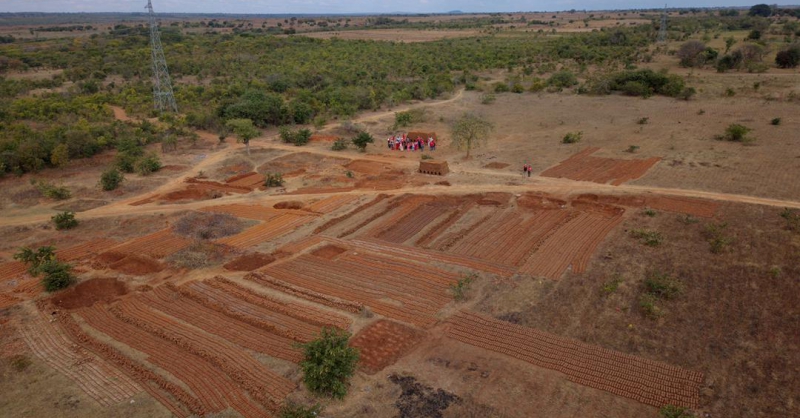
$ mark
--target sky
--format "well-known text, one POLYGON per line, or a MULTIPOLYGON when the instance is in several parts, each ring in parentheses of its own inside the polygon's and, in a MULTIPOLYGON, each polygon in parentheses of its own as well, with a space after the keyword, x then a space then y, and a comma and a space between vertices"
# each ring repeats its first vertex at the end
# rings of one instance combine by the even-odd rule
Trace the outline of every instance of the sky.
MULTIPOLYGON (((546 2, 538 1, 502 0, 319 0, 152 0, 155 12, 176 13, 308 14, 389 13, 396 12, 419 13, 441 13, 457 10, 468 12, 556 11, 573 9, 602 10, 615 9, 660 8, 664 6, 665 0, 553 0, 546 2)), ((0 12, 143 12, 147 0, 0 0, 0 12)), ((752 6, 755 2, 744 0, 675 0, 668 2, 670 7, 697 7, 752 6)), ((778 5, 799 4, 798 0, 768 1, 765 3, 778 5)))

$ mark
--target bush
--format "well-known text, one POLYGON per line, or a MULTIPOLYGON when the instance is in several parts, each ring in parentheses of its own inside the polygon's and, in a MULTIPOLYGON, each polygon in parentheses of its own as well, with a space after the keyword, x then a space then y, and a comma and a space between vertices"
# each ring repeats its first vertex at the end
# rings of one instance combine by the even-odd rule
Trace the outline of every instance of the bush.
POLYGON ((19 249, 17 253, 14 254, 13 258, 27 265, 28 265, 28 271, 31 275, 36 276, 39 274, 39 267, 46 261, 55 259, 55 247, 51 246, 44 246, 34 250, 28 247, 23 247, 19 249))
POLYGON ((510 91, 510 89, 507 83, 503 82, 497 82, 493 84, 493 91, 496 93, 502 93, 510 91))
POLYGON ((124 174, 118 170, 114 166, 101 174, 100 183, 101 188, 105 191, 111 191, 117 189, 124 179, 124 174))
POLYGON ((279 134, 282 142, 294 144, 295 146, 299 146, 306 145, 310 140, 312 133, 309 129, 302 129, 295 131, 290 130, 289 128, 284 126, 279 129, 279 134))
POLYGON ((341 151, 347 149, 348 145, 346 140, 345 140, 341 138, 340 139, 336 139, 330 148, 334 151, 341 151))
POLYGON ((178 219, 174 225, 173 230, 179 235, 193 239, 200 240, 211 240, 233 235, 241 232, 244 228, 243 223, 236 217, 228 214, 197 212, 192 212, 178 219))
POLYGON ((634 145, 630 145, 625 151, 625 152, 632 153, 636 153, 640 148, 640 146, 634 145))
POLYGON ((646 318, 655 320, 663 315, 663 310, 656 305, 657 298, 652 295, 645 293, 640 296, 639 303, 639 307, 641 312, 646 318))
POLYGON ((682 291, 683 286, 681 282, 666 274, 663 274, 659 272, 651 272, 644 282, 645 289, 647 293, 659 299, 670 300, 678 296, 682 291))
POLYGON ((672 97, 679 97, 686 87, 683 78, 677 75, 671 75, 664 72, 655 72, 649 69, 641 70, 628 70, 612 74, 608 76, 593 80, 589 83, 588 91, 594 94, 608 94, 614 91, 619 91, 629 95, 648 97, 654 94, 662 95, 672 97))
POLYGON ((629 81, 620 87, 620 90, 627 95, 632 96, 640 96, 645 98, 650 97, 653 93, 650 87, 639 81, 629 81))
POLYGON ((156 154, 150 154, 140 160, 136 164, 136 169, 137 173, 143 176, 146 176, 158 171, 163 167, 159 158, 156 154))
POLYGON ((784 208, 780 215, 782 217, 786 220, 787 224, 787 229, 792 230, 790 231, 800 232, 800 214, 797 213, 797 211, 787 208, 784 208))
POLYGON ((729 245, 734 241, 730 238, 725 236, 724 232, 727 227, 727 223, 723 223, 706 225, 705 234, 710 246, 710 251, 714 254, 719 254, 725 251, 729 245))
POLYGON ((71 229, 78 226, 78 222, 75 218, 74 212, 70 211, 65 211, 57 214, 50 218, 55 224, 57 230, 71 229))
POLYGON ((777 65, 781 68, 796 68, 800 63, 800 44, 794 44, 783 50, 778 52, 775 60, 777 65))
POLYGON ((636 229, 631 231, 630 235, 636 239, 640 239, 644 245, 654 247, 658 246, 663 243, 663 236, 660 232, 656 231, 652 231, 645 229, 636 229))
POLYGON ((781 124, 782 119, 779 117, 777 118, 773 118, 771 121, 771 125, 777 126, 781 124))
POLYGON ((570 71, 563 70, 554 73, 551 75, 547 82, 548 85, 558 88, 568 88, 578 84, 577 77, 570 71))
POLYGON ((310 407, 306 407, 302 405, 294 403, 290 401, 285 404, 280 410, 278 414, 278 418, 317 418, 322 411, 322 407, 318 404, 310 407))
POLYGON ((322 328, 322 332, 319 338, 308 343, 301 345, 304 355, 303 360, 300 364, 304 374, 303 379, 306 386, 312 393, 342 399, 347 393, 349 379, 354 373, 359 357, 358 350, 348 345, 349 333, 333 328, 322 328))
POLYGON ((268 188, 278 187, 282 187, 284 182, 283 177, 281 173, 267 173, 265 176, 265 181, 264 185, 268 188))
POLYGON ((496 100, 496 95, 491 93, 487 94, 485 94, 481 96, 481 103, 485 105, 491 104, 495 102, 496 100))
POLYGON ((717 139, 735 142, 745 142, 743 143, 751 142, 753 139, 746 136, 752 130, 743 125, 739 124, 730 124, 726 129, 724 134, 717 137, 717 139))
POLYGON ((365 152, 367 146, 374 142, 374 138, 370 134, 366 132, 360 132, 356 137, 352 139, 352 143, 362 152, 365 152))
POLYGON ((71 198, 71 192, 66 188, 62 186, 56 186, 48 182, 44 181, 37 181, 33 180, 32 182, 41 194, 46 197, 51 199, 58 200, 65 200, 71 198))
POLYGON ((69 264, 60 262, 55 259, 51 259, 42 263, 38 268, 39 272, 43 275, 42 282, 47 292, 52 292, 66 288, 75 281, 75 279, 71 272, 72 268, 69 264))
POLYGON ((691 413, 688 409, 682 407, 671 405, 666 405, 659 409, 659 418, 695 418, 695 415, 691 413))
POLYGON ((472 283, 476 277, 473 273, 458 280, 456 284, 451 284, 451 289, 453 293, 454 300, 458 302, 463 301, 466 293, 469 289, 472 283))
POLYGON ((577 132, 571 132, 566 134, 562 139, 562 143, 565 144, 571 144, 580 142, 582 138, 583 133, 584 132, 581 131, 577 132))
POLYGON ((135 165, 138 157, 128 153, 119 153, 115 158, 115 165, 121 172, 126 173, 133 173, 135 170, 135 165))
POLYGON ((690 100, 695 94, 696 96, 696 92, 695 88, 691 87, 685 87, 677 97, 684 100, 690 100))
POLYGON ((700 67, 705 63, 706 59, 705 50, 706 52, 706 45, 702 42, 693 40, 685 43, 680 47, 676 54, 680 61, 680 65, 684 67, 700 67))
POLYGON ((649 122, 649 117, 643 117, 637 120, 637 124, 642 125, 648 124, 649 122))

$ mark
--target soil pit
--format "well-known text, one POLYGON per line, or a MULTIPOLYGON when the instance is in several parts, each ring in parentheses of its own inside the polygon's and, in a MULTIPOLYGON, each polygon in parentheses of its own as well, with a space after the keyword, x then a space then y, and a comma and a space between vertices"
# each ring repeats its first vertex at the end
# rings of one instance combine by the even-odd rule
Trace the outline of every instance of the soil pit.
POLYGON ((350 345, 360 350, 360 358, 359 367, 369 374, 374 374, 395 362, 414 348, 424 338, 424 332, 387 320, 379 320, 365 328, 352 339, 350 345))
POLYGON ((484 165, 484 168, 491 169, 502 169, 506 168, 510 166, 510 164, 506 163, 497 162, 494 162, 484 165))
POLYGON ((304 203, 303 202, 295 201, 283 201, 285 202, 280 202, 274 205, 273 208, 276 209, 290 209, 299 210, 303 208, 304 207, 304 203))
POLYGON ((134 275, 138 276, 151 274, 161 272, 165 267, 161 263, 147 256, 133 254, 129 254, 124 258, 109 265, 109 268, 130 275, 134 275))
POLYGON ((56 306, 66 309, 75 309, 83 307, 89 307, 99 302, 107 304, 128 293, 125 283, 116 279, 105 278, 107 279, 94 279, 83 282, 68 290, 54 296, 51 300, 56 306))
POLYGON ((274 262, 276 258, 271 255, 260 253, 254 253, 250 254, 247 254, 231 261, 223 266, 227 271, 252 271, 274 262))
POLYGON ((311 254, 317 257, 323 258, 328 260, 332 260, 341 254, 346 252, 347 249, 339 247, 332 245, 327 245, 312 252, 311 254))

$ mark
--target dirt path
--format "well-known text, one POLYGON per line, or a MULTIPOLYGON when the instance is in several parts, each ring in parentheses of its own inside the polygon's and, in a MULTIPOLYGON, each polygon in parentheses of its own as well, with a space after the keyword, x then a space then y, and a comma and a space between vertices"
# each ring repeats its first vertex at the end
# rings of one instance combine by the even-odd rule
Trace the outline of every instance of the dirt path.
MULTIPOLYGON (((517 193, 533 191, 565 196, 587 193, 596 193, 620 195, 632 195, 653 194, 762 205, 776 207, 800 208, 800 202, 741 195, 692 190, 633 185, 616 186, 558 178, 535 177, 517 185, 506 185, 509 178, 520 179, 517 173, 485 169, 463 169, 455 168, 454 173, 471 175, 478 174, 499 179, 495 184, 439 186, 410 186, 394 190, 384 191, 359 190, 349 192, 291 195, 291 200, 305 200, 343 194, 350 195, 400 194, 407 193, 441 195, 454 195, 498 191, 517 193)), ((186 174, 176 177, 153 191, 81 213, 80 218, 87 219, 116 216, 156 214, 198 209, 222 204, 241 203, 270 205, 287 199, 287 195, 266 195, 255 193, 228 196, 216 199, 179 204, 149 204, 130 207, 130 203, 179 189, 185 184, 185 180, 223 161, 232 155, 243 152, 243 144, 232 144, 224 150, 207 155, 186 174)), ((416 167, 418 160, 371 154, 357 154, 337 152, 322 148, 304 147, 301 152, 333 157, 347 157, 406 167, 416 167)), ((415 107, 438 106, 456 101, 464 96, 461 89, 454 97, 433 103, 418 103, 383 112, 368 114, 354 120, 360 122, 377 119, 415 107)), ((15 226, 49 221, 51 214, 33 214, 0 218, 0 226, 15 226)), ((255 143, 251 144, 252 149, 275 149, 298 152, 298 147, 278 143, 277 135, 261 136, 261 144, 255 143)), ((112 106, 116 118, 120 120, 131 120, 122 108, 112 106)), ((213 134, 202 132, 205 136, 213 134)))

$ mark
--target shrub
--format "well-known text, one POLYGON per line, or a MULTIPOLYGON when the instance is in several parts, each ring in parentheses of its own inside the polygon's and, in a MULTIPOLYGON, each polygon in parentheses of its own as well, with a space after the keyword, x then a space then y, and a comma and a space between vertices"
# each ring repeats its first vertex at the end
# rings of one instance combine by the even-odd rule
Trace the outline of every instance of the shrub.
POLYGON ((107 170, 101 174, 100 183, 101 188, 105 191, 111 191, 117 189, 124 179, 124 174, 114 167, 112 167, 107 170))
POLYGON ((425 114, 423 109, 412 109, 407 111, 395 113, 395 122, 392 130, 402 127, 407 127, 415 123, 423 122, 425 118, 425 114))
POLYGON ((75 218, 74 212, 70 211, 65 211, 57 214, 50 218, 55 224, 57 230, 71 229, 78 226, 78 222, 75 218))
POLYGON ((786 220, 787 224, 787 228, 792 231, 800 232, 800 214, 798 214, 796 210, 793 210, 788 208, 784 208, 780 215, 782 217, 786 220))
POLYGON ((725 222, 717 224, 708 224, 705 229, 705 233, 710 246, 710 251, 714 254, 719 254, 725 251, 729 245, 734 241, 730 238, 724 235, 724 233, 728 225, 725 222))
POLYGON ((777 65, 781 68, 796 68, 800 63, 800 44, 794 44, 783 50, 778 52, 775 60, 777 65))
POLYGON ((645 98, 650 97, 653 93, 650 87, 639 81, 628 81, 620 87, 620 90, 627 95, 632 96, 640 96, 645 98))
POLYGON ((228 214, 197 212, 191 212, 177 220, 172 229, 179 235, 198 240, 207 240, 216 239, 236 234, 242 231, 244 227, 242 222, 236 217, 228 214))
POLYGON ((422 154, 421 156, 421 160, 430 160, 434 158, 430 155, 426 154, 422 154))
POLYGON ((347 146, 347 141, 341 138, 335 140, 331 147, 332 151, 341 151, 347 149, 348 145, 347 146))
POLYGON ((781 124, 782 120, 779 116, 778 118, 773 118, 771 121, 771 125, 777 126, 781 124))
POLYGON ((656 231, 652 231, 645 229, 636 229, 631 231, 631 236, 636 239, 640 239, 643 244, 649 246, 654 247, 658 246, 663 243, 663 236, 660 232, 656 231))
POLYGON ((115 158, 115 165, 121 172, 126 173, 134 173, 137 158, 138 157, 128 153, 119 153, 115 158))
POLYGON ((640 146, 634 145, 630 145, 625 151, 625 152, 632 153, 636 153, 640 148, 640 146))
POLYGON ((491 104, 495 102, 496 100, 496 95, 491 93, 487 94, 485 94, 481 96, 481 103, 485 105, 491 104))
POLYGON ((687 408, 671 405, 666 405, 659 409, 659 418, 695 418, 695 415, 690 412, 687 408))
POLYGON ((676 54, 680 61, 680 65, 684 67, 698 67, 703 65, 706 60, 706 56, 704 53, 706 50, 706 45, 702 42, 694 40, 685 43, 680 47, 676 54))
POLYGON ((159 158, 156 154, 150 154, 139 160, 136 164, 136 169, 137 173, 143 176, 146 176, 158 171, 163 167, 159 158))
POLYGON ((653 209, 651 208, 646 208, 643 212, 644 215, 649 217, 653 217, 657 216, 657 212, 653 209))
POLYGON ((532 83, 530 89, 528 89, 532 92, 538 92, 544 90, 547 86, 547 82, 543 80, 536 78, 532 83))
POLYGON ((649 122, 649 117, 643 117, 637 120, 637 124, 642 125, 648 124, 649 122))
POLYGON ((503 82, 497 82, 493 84, 493 91, 496 93, 502 93, 510 91, 510 89, 507 83, 503 82))
POLYGON ((322 411, 322 407, 318 404, 308 407, 289 401, 282 407, 278 413, 278 418, 317 418, 322 411))
POLYGON ((300 365, 304 375, 303 379, 306 386, 312 393, 342 399, 347 393, 349 379, 354 373, 359 357, 358 349, 348 346, 349 333, 333 328, 322 328, 320 337, 308 343, 301 345, 304 357, 300 365))
POLYGON ((352 139, 352 143, 362 152, 365 152, 367 146, 374 142, 374 138, 370 134, 366 132, 360 132, 356 137, 352 139))
POLYGON ((649 69, 641 70, 629 70, 615 73, 605 78, 593 81, 591 91, 596 94, 607 94, 613 91, 621 91, 630 95, 640 95, 646 97, 655 94, 663 95, 671 97, 678 97, 685 87, 685 82, 680 76, 667 74, 666 72, 655 72, 649 69))
POLYGON ((264 185, 269 188, 276 187, 282 187, 284 182, 283 177, 281 173, 267 173, 265 176, 265 181, 264 185))
POLYGON ((453 293, 454 300, 458 302, 463 301, 466 293, 469 289, 472 283, 476 278, 475 274, 470 274, 458 280, 455 284, 451 284, 451 289, 453 293))
POLYGON ((51 246, 44 246, 34 250, 28 247, 21 247, 13 257, 14 259, 22 262, 28 266, 28 271, 31 275, 35 276, 39 274, 39 267, 43 262, 55 259, 55 247, 51 246))
POLYGON ((548 85, 561 89, 562 88, 568 88, 578 84, 577 77, 570 71, 563 70, 554 73, 551 75, 547 82, 548 85))
POLYGON ((42 282, 47 292, 52 292, 63 289, 67 287, 74 282, 75 279, 71 272, 72 268, 69 264, 60 262, 55 259, 49 259, 41 264, 38 268, 38 271, 43 275, 42 282))
POLYGON ((735 142, 750 142, 754 140, 746 136, 752 130, 741 124, 730 124, 726 129, 724 134, 717 137, 717 139, 735 142))
POLYGON ((683 286, 681 282, 666 274, 658 272, 651 272, 644 282, 645 289, 647 293, 659 299, 670 300, 678 296, 682 291, 683 286))
POLYGON ((692 87, 685 87, 677 97, 684 100, 688 101, 689 100, 694 96, 696 95, 696 89, 692 87))
POLYGON ((66 188, 62 186, 56 186, 48 182, 44 181, 37 181, 33 180, 32 182, 41 194, 46 197, 51 199, 58 200, 65 200, 71 198, 71 192, 66 188))
POLYGON ((607 281, 602 285, 601 290, 601 295, 607 296, 612 294, 616 292, 619 286, 623 281, 619 275, 615 275, 611 280, 607 281))
POLYGON ((571 132, 566 134, 562 139, 562 143, 565 144, 570 144, 577 143, 581 141, 583 134, 582 130, 578 132, 571 132))
POLYGON ((299 146, 306 145, 310 140, 312 133, 309 129, 302 129, 295 131, 290 130, 289 128, 284 126, 279 129, 279 135, 282 141, 282 142, 294 144, 295 146, 299 146))
POLYGON ((640 296, 639 303, 639 307, 641 312, 646 318, 655 320, 663 315, 663 310, 656 305, 657 298, 652 295, 645 293, 640 296))

